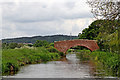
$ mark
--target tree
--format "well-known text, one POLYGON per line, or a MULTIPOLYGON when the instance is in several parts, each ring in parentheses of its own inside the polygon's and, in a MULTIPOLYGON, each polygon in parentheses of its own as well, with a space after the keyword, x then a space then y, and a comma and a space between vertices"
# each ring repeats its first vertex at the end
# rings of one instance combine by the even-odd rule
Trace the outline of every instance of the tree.
POLYGON ((91 13, 92 12, 95 18, 100 19, 104 19, 113 20, 117 19, 120 20, 120 1, 118 0, 119 1, 115 0, 87 0, 87 4, 88 3, 90 7, 92 7, 91 13))
POLYGON ((79 37, 79 39, 88 39, 92 40, 96 38, 99 33, 100 30, 99 29, 102 24, 103 23, 105 22, 102 20, 97 20, 93 22, 89 25, 89 27, 84 29, 82 32, 82 33, 79 37), (101 24, 97 24, 100 23, 101 23, 101 24))
MULTIPOLYGON (((115 46, 118 46, 118 53, 120 53, 120 48, 119 50, 120 46, 119 47, 120 43, 120 1, 118 0, 87 0, 87 2, 92 9, 91 10, 91 11, 96 19, 103 19, 101 20, 105 19, 106 21, 103 26, 100 27, 103 27, 104 30, 100 30, 103 31, 99 33, 101 33, 99 36, 101 35, 101 37, 105 35, 105 36, 108 35, 108 36, 112 34, 111 32, 113 28, 117 30, 118 34, 116 37, 119 39, 117 39, 118 45, 115 46), (113 21, 117 21, 113 23, 112 24, 113 21), (109 26, 104 26, 107 24, 109 26)), ((110 41, 108 40, 107 40, 105 41, 110 41)), ((112 36, 111 38, 113 38, 112 36)))
MULTIPOLYGON (((92 9, 91 10, 91 11, 96 19, 103 19, 101 20, 105 19, 107 21, 103 24, 105 24, 109 22, 109 27, 106 28, 106 31, 109 32, 109 30, 113 28, 114 27, 116 27, 116 31, 117 29, 119 33, 120 31, 120 22, 119 24, 120 20, 120 1, 118 0, 87 0, 87 2, 92 9), (110 23, 110 20, 112 22, 113 21, 115 20, 118 22, 114 23, 110 23)), ((120 33, 117 35, 120 36, 120 33)), ((106 27, 105 25, 104 27, 106 27)))
POLYGON ((32 45, 35 47, 42 47, 42 46, 46 47, 49 43, 45 40, 41 41, 43 40, 38 40, 32 45))
POLYGON ((2 49, 8 49, 9 48, 9 44, 7 43, 2 43, 2 49))
POLYGON ((9 46, 10 49, 13 49, 19 45, 16 43, 10 43, 9 46))

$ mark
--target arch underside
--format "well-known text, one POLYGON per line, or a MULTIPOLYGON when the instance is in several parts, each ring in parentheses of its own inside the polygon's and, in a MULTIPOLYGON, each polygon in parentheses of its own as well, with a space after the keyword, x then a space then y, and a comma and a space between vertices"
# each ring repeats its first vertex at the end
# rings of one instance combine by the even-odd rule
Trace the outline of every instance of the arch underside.
POLYGON ((76 44, 78 45, 72 45, 64 52, 66 53, 68 49, 73 48, 71 47, 82 46, 88 49, 92 52, 93 51, 89 46, 81 44, 76 44))

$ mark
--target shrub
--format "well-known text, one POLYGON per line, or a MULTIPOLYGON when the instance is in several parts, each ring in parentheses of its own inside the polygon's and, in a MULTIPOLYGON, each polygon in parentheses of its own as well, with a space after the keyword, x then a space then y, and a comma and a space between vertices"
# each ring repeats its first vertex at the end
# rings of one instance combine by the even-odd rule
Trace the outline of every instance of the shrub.
POLYGON ((38 40, 32 45, 35 47, 43 47, 44 45, 44 47, 50 44, 45 40, 41 41, 43 40, 38 40))
POLYGON ((54 43, 50 43, 49 46, 53 46, 54 48, 54 43))
POLYGON ((46 49, 50 52, 55 52, 53 53, 58 52, 56 53, 60 52, 55 48, 52 46, 50 46, 50 47, 46 49))

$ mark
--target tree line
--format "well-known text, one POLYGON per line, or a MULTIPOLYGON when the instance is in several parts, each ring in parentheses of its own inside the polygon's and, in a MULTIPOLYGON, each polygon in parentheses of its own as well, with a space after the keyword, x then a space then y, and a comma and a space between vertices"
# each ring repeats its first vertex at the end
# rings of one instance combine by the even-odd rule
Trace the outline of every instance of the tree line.
POLYGON ((114 20, 115 21, 111 20, 113 21, 109 20, 110 21, 106 20, 97 20, 95 21, 89 25, 89 27, 84 29, 82 32, 82 33, 83 34, 79 33, 79 39, 83 39, 96 40, 98 41, 98 44, 100 48, 100 50, 105 51, 114 52, 118 53, 118 49, 120 45, 120 43, 117 42, 119 42, 118 37, 118 32, 119 34, 118 30, 117 30, 115 25, 113 26, 109 24, 119 24, 120 26, 120 21, 114 20))
POLYGON ((44 46, 45 47, 50 44, 48 41, 44 40, 37 40, 34 44, 30 44, 28 43, 29 44, 25 43, 14 43, 16 42, 10 43, 2 43, 2 49, 11 49, 20 48, 24 46, 35 47, 43 47, 44 46))
POLYGON ((79 33, 79 39, 88 39, 93 40, 93 39, 98 41, 99 47, 100 45, 100 50, 107 51, 111 52, 120 53, 120 49, 119 51, 120 47, 120 1, 118 0, 119 1, 115 0, 103 0, 105 1, 99 0, 87 0, 88 5, 91 7, 91 11, 93 15, 97 20, 91 23, 88 28, 86 28, 81 32, 83 33, 79 33))

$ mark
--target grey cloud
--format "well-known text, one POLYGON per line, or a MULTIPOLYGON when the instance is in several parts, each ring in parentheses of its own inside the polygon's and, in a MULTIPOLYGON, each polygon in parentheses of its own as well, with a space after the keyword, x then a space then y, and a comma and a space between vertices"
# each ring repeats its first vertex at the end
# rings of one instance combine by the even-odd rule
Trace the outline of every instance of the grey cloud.
POLYGON ((65 6, 69 8, 70 8, 70 9, 75 7, 75 2, 71 1, 73 2, 69 2, 65 3, 65 6))
MULTIPOLYGON (((22 3, 18 5, 20 6, 10 4, 12 5, 11 9, 7 8, 3 8, 3 19, 4 19, 15 22, 26 23, 33 22, 46 21, 50 21, 64 19, 75 19, 82 18, 91 17, 91 15, 89 11, 85 10, 84 12, 79 9, 76 7, 75 8, 75 3, 77 3, 72 1, 72 2, 67 1, 69 2, 67 2, 64 4, 53 4, 51 7, 49 4, 39 3, 35 4, 37 3, 30 3, 32 4, 26 3, 22 3), (69 8, 71 9, 66 9, 69 8)), ((9 7, 9 5, 8 5, 4 7, 9 7)))
MULTIPOLYGON (((80 14, 76 14, 64 15, 60 16, 54 15, 51 16, 51 15, 48 17, 41 18, 39 15, 37 19, 37 17, 35 18, 29 18, 31 19, 23 18, 17 18, 11 19, 13 20, 12 21, 16 22, 25 23, 37 22, 41 22, 44 21, 42 22, 47 21, 53 21, 57 20, 58 21, 62 19, 74 19, 85 18, 92 17, 87 13, 84 13, 80 14)), ((12 20, 10 19, 12 18, 7 18, 8 20, 12 20)))
MULTIPOLYGON (((68 34, 71 32, 75 34, 78 34, 79 31, 81 31, 80 24, 79 25, 77 21, 76 23, 75 21, 81 18, 87 18, 91 17, 91 14, 85 6, 78 4, 79 2, 80 4, 80 0, 59 0, 61 1, 60 4, 57 0, 53 0, 50 2, 47 1, 49 0, 40 0, 42 1, 37 3, 35 2, 31 3, 27 2, 22 2, 17 4, 15 3, 6 3, 2 5, 2 9, 3 31, 3 36, 4 38, 9 37, 27 36, 36 35, 42 35, 59 34, 68 34), (74 23, 73 25, 72 21, 73 19, 74 23)), ((85 26, 89 23, 84 24, 82 25, 85 26)))
POLYGON ((29 23, 26 24, 22 23, 24 24, 18 23, 14 24, 16 25, 16 30, 18 31, 22 31, 27 34, 31 35, 32 34, 37 34, 35 35, 39 34, 43 35, 48 34, 53 34, 58 32, 59 33, 66 31, 62 28, 65 28, 61 26, 62 22, 64 25, 64 22, 60 21, 53 21, 51 22, 43 22, 39 23, 41 22, 29 23))

